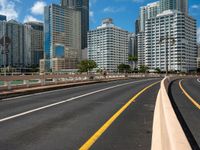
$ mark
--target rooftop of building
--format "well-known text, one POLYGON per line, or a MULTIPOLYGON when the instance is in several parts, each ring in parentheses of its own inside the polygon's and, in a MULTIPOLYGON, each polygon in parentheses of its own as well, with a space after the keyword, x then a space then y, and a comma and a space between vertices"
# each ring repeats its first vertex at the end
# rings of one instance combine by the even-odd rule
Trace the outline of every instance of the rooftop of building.
POLYGON ((155 2, 149 3, 145 6, 141 6, 140 8, 145 8, 158 6, 160 3, 161 2, 157 1, 155 2))
POLYGON ((113 20, 112 18, 106 18, 102 20, 102 25, 97 27, 97 29, 109 28, 113 28, 123 30, 121 28, 114 25, 113 20))

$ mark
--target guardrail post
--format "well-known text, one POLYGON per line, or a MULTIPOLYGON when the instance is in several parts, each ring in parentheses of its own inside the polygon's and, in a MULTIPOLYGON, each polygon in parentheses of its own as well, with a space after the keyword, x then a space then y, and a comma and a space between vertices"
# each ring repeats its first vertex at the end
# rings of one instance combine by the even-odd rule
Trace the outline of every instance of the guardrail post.
POLYGON ((45 84, 45 79, 40 79, 41 86, 44 86, 45 84))
POLYGON ((7 87, 8 90, 11 90, 12 88, 11 81, 6 81, 4 82, 7 87))
POLYGON ((30 83, 29 80, 24 80, 23 83, 25 85, 28 87, 30 87, 30 83))
POLYGON ((58 79, 57 78, 53 78, 53 81, 56 85, 58 83, 58 79))

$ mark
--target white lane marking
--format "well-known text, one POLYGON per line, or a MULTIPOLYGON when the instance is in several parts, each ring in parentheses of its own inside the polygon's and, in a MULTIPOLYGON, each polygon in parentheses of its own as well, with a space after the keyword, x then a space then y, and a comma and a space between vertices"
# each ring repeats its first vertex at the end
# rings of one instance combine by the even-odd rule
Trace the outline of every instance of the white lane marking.
POLYGON ((72 89, 79 88, 84 85, 79 85, 81 86, 66 88, 54 90, 43 92, 31 94, 20 96, 9 98, 7 98, 0 100, 0 102, 3 101, 8 101, 16 99, 29 97, 34 96, 45 94, 52 93, 60 91, 63 91, 67 89, 72 89))
MULTIPOLYGON (((37 93, 31 94, 20 96, 8 98, 2 99, 0 99, 0 102, 8 101, 17 99, 31 97, 32 96, 36 96, 44 94, 48 94, 60 91, 64 91, 69 89, 73 89, 80 88, 82 86, 83 86, 85 85, 80 85, 80 86, 67 88, 60 89, 48 91, 37 93)), ((148 80, 150 80, 149 78, 148 80)), ((142 79, 141 81, 143 81, 142 79)))
POLYGON ((200 78, 198 78, 197 81, 198 82, 200 83, 200 78))
MULTIPOLYGON (((80 86, 74 87, 72 87, 60 89, 48 91, 37 93, 31 94, 20 96, 15 97, 7 98, 0 100, 0 102, 13 100, 17 99, 30 97, 33 96, 38 96, 39 95, 52 93, 60 91, 64 91, 69 89, 73 89, 80 88, 82 86, 83 86, 85 85, 80 85, 80 86)), ((90 83, 89 85, 91 85, 90 83)))
POLYGON ((50 104, 45 106, 34 109, 20 113, 12 116, 0 119, 0 123, 6 121, 26 115, 31 113, 36 112, 40 110, 42 110, 55 106, 71 101, 84 97, 95 94, 101 92, 109 90, 115 88, 120 87, 131 84, 136 83, 147 81, 154 80, 152 79, 146 79, 148 80, 143 80, 131 82, 117 85, 115 86, 113 86, 106 88, 95 91, 85 94, 71 98, 55 103, 50 104))

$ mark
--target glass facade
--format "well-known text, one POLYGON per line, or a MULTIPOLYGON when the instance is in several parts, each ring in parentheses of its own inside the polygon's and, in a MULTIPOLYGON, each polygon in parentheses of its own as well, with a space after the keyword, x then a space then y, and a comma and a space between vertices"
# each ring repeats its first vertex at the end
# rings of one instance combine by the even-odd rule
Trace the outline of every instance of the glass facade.
POLYGON ((0 21, 6 21, 7 18, 5 17, 7 16, 1 15, 0 16, 0 21))
POLYGON ((75 10, 70 8, 61 7, 61 6, 55 4, 51 4, 51 5, 45 7, 44 28, 44 32, 45 40, 44 38, 45 59, 51 61, 44 61, 47 62, 51 62, 48 64, 46 64, 46 70, 50 70, 55 67, 52 60, 55 58, 61 58, 60 51, 62 48, 64 52, 65 53, 61 55, 66 59, 66 65, 63 66, 67 67, 62 69, 75 69, 77 65, 81 58, 81 15, 80 11, 75 10))
POLYGON ((61 0, 61 6, 67 8, 72 8, 81 12, 81 47, 82 49, 87 48, 87 33, 89 30, 89 0, 61 0))

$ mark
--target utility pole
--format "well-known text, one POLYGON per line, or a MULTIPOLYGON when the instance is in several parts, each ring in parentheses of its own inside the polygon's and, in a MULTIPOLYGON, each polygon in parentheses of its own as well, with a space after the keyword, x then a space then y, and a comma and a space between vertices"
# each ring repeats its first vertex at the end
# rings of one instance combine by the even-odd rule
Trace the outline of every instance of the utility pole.
POLYGON ((169 46, 169 41, 173 40, 172 41, 174 45, 175 41, 174 37, 169 36, 169 35, 170 34, 166 33, 165 37, 161 37, 160 40, 160 45, 164 40, 165 42, 165 64, 166 72, 166 76, 168 76, 168 70, 169 72, 168 63, 168 56, 169 54, 168 55, 169 51, 168 53, 169 49, 170 44, 169 46))

